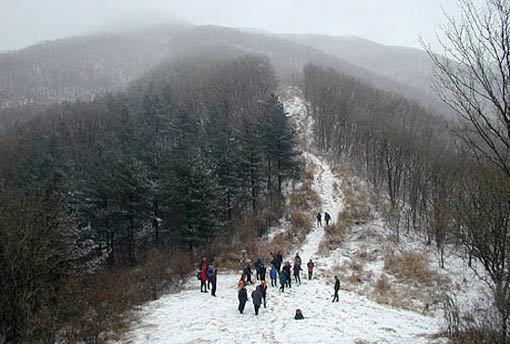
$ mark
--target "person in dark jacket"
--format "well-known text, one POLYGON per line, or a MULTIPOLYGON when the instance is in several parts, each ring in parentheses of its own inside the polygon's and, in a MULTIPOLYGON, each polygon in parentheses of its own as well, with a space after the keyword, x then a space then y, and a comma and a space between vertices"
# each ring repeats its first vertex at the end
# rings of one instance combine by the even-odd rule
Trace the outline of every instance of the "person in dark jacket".
POLYGON ((242 314, 245 308, 246 303, 248 300, 248 296, 246 288, 243 285, 243 287, 239 289, 238 295, 239 303, 238 309, 240 312, 242 314))
POLYGON ((300 271, 302 270, 300 266, 295 264, 293 268, 293 272, 295 279, 296 283, 301 284, 300 275, 300 271))
POLYGON ((322 225, 322 217, 320 212, 318 212, 316 216, 317 227, 323 226, 322 225))
POLYGON ((213 277, 215 269, 213 265, 211 264, 209 264, 206 271, 207 281, 207 282, 208 289, 212 289, 211 288, 212 281, 211 280, 213 277))
POLYGON ((265 266, 263 265, 260 270, 260 280, 265 282, 266 278, 266 272, 267 270, 265 266))
POLYGON ((245 268, 243 272, 243 273, 246 278, 246 283, 250 283, 251 284, 253 283, 251 278, 252 276, 252 272, 250 263, 247 263, 245 268))
POLYGON ((296 309, 296 311, 294 319, 297 320, 303 320, 304 318, 304 317, 301 310, 300 309, 296 309))
POLYGON ((256 280, 262 280, 261 275, 261 271, 264 265, 262 261, 262 257, 258 257, 256 262, 255 264, 256 276, 256 280))
POLYGON ((267 285, 265 281, 262 281, 260 285, 257 287, 261 293, 262 295, 263 305, 265 309, 266 307, 266 303, 267 289, 267 285))
POLYGON ((287 278, 286 279, 285 271, 282 270, 282 271, 279 275, 280 288, 278 289, 282 292, 284 292, 284 290, 287 278))
POLYGON ((252 300, 254 305, 255 315, 258 315, 259 310, 262 303, 262 294, 259 289, 260 288, 256 288, 252 293, 252 300))
POLYGON ((282 261, 283 263, 283 258, 280 252, 278 252, 275 258, 271 260, 271 264, 275 267, 278 273, 280 272, 282 261))
POLYGON ((340 288, 340 282, 337 276, 335 276, 334 294, 334 297, 332 302, 339 302, 339 299, 338 292, 340 288))
POLYGON ((291 288, 291 267, 290 262, 286 262, 284 265, 284 267, 282 269, 282 273, 284 273, 285 277, 285 283, 287 287, 291 288))
POLYGON ((324 219, 327 227, 328 225, 329 227, 329 222, 331 219, 331 217, 329 213, 327 212, 325 212, 324 219))
POLYGON ((313 275, 313 272, 314 264, 311 258, 307 264, 308 276, 308 278, 310 281, 313 275))
POLYGON ((212 296, 216 296, 215 294, 216 290, 217 274, 217 269, 214 269, 213 275, 208 279, 211 283, 211 294, 212 296))
POLYGON ((278 272, 276 268, 272 264, 270 272, 271 286, 273 287, 277 286, 277 280, 278 272))

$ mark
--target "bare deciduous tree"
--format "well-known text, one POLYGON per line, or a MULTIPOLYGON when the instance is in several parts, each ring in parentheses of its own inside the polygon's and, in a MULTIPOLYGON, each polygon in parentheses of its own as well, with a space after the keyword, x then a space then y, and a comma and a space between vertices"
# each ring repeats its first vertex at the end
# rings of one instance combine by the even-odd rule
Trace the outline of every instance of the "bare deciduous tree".
POLYGON ((459 131, 459 137, 471 148, 471 152, 479 159, 488 160, 510 177, 510 6, 510 0, 486 0, 484 8, 476 7, 472 0, 457 0, 462 14, 460 18, 455 18, 446 14, 447 22, 442 28, 442 35, 437 38, 442 49, 442 55, 435 54, 431 46, 422 42, 433 63, 435 80, 434 87, 441 99, 456 112, 464 124, 463 130, 459 131))

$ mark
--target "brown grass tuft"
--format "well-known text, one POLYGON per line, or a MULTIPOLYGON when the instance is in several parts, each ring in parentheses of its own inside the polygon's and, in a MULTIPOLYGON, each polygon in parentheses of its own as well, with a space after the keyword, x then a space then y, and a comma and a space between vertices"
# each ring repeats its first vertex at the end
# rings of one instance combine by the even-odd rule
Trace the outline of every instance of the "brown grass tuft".
POLYGON ((375 289, 379 294, 383 294, 387 293, 390 289, 390 284, 385 274, 383 273, 382 272, 380 276, 377 280, 375 285, 375 289))

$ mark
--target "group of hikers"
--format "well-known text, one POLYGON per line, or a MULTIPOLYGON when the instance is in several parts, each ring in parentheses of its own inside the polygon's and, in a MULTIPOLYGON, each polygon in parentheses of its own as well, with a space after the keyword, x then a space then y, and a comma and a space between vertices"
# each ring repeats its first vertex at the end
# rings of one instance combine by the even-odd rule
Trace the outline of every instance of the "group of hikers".
MULTIPOLYGON (((296 284, 301 284, 300 272, 304 270, 301 268, 302 260, 297 252, 292 265, 290 261, 284 262, 282 254, 279 252, 276 254, 270 253, 271 257, 269 276, 271 281, 271 287, 278 287, 279 282, 279 291, 284 292, 285 288, 291 288, 293 275, 296 284)), ((256 274, 256 280, 260 282, 251 295, 254 306, 255 315, 257 315, 262 304, 266 309, 266 300, 268 284, 266 281, 267 269, 263 261, 262 257, 258 257, 254 265, 256 274)), ((253 273, 252 271, 251 262, 247 259, 242 274, 238 282, 238 294, 239 304, 238 309, 241 314, 244 312, 245 306, 248 300, 248 293, 246 287, 249 284, 253 284, 252 277, 253 273)), ((309 281, 313 276, 313 271, 315 264, 311 258, 307 264, 308 277, 309 281)), ((296 310, 296 319, 304 319, 301 310, 296 310)))
MULTIPOLYGON (((318 212, 316 216, 316 223, 317 227, 321 227, 322 225, 322 216, 320 212, 318 212)), ((331 217, 329 213, 327 212, 325 212, 324 216, 324 220, 326 224, 326 226, 329 226, 329 222, 331 221, 331 217)))
MULTIPOLYGON (((292 288, 292 275, 296 284, 301 284, 302 259, 297 252, 295 255, 292 266, 290 261, 284 262, 282 254, 279 252, 276 254, 270 253, 271 257, 269 275, 271 282, 271 287, 278 287, 279 282, 279 292, 284 292, 286 288, 292 288)), ((262 257, 258 257, 254 265, 255 271, 255 279, 260 282, 252 292, 251 295, 254 307, 255 315, 258 315, 261 306, 266 307, 266 298, 268 285, 266 281, 267 270, 262 257)), ((204 256, 200 264, 200 269, 196 276, 201 282, 201 292, 208 292, 208 287, 211 291, 211 295, 215 296, 216 291, 217 269, 204 256)), ((253 284, 252 278, 253 274, 251 260, 245 259, 242 274, 237 284, 239 305, 238 310, 242 314, 248 301, 248 292, 246 288, 247 284, 253 284)), ((311 257, 306 265, 308 276, 308 280, 312 280, 315 265, 311 257)), ((334 293, 333 302, 339 302, 338 292, 340 288, 340 280, 335 275, 334 293)), ((295 320, 304 319, 301 309, 296 309, 295 320)), ((317 223, 317 227, 322 226, 322 217, 319 211, 316 217, 317 223)), ((327 227, 332 217, 331 216, 325 211, 324 218, 327 227)))

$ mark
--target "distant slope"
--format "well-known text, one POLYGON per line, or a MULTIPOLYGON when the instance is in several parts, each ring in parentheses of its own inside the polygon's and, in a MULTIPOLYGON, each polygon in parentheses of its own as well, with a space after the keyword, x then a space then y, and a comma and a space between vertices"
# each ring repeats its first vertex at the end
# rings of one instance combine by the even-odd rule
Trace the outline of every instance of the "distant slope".
MULTIPOLYGON (((162 63, 167 63, 187 55, 191 52, 208 51, 212 48, 223 47, 228 50, 265 55, 269 57, 282 81, 299 78, 303 65, 312 62, 327 66, 371 84, 382 89, 398 93, 415 100, 425 106, 436 106, 432 97, 418 88, 399 82, 395 79, 374 71, 368 62, 357 63, 352 57, 342 58, 333 55, 335 51, 320 44, 313 46, 299 42, 299 36, 290 39, 275 35, 215 26, 181 26, 163 26, 123 33, 83 36, 42 43, 22 50, 0 54, 0 109, 30 103, 48 103, 79 98, 86 100, 93 98, 97 94, 124 89, 130 81, 138 78, 162 63)), ((367 49, 367 56, 372 53, 367 49)))
POLYGON ((432 78, 432 65, 429 58, 425 52, 421 50, 412 48, 383 45, 372 41, 352 36, 335 36, 304 34, 289 34, 282 36, 287 39, 321 50, 330 55, 343 59, 371 71, 390 78, 394 80, 414 87, 427 93, 431 93, 430 85, 432 78))

